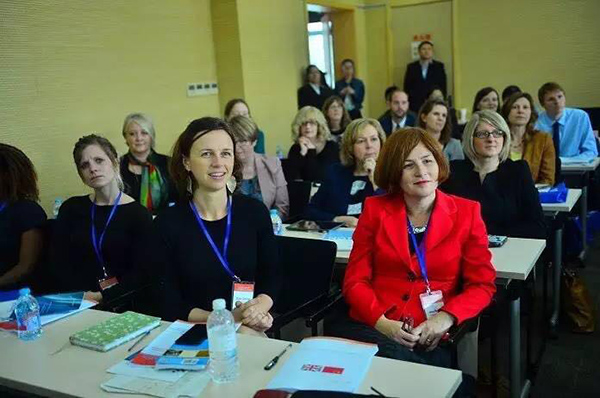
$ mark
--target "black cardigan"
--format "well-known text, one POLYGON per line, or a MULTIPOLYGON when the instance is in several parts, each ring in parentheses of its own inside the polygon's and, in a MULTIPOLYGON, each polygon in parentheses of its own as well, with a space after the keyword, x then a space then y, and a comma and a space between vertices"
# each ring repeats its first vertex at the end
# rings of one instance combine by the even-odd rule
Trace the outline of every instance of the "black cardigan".
MULTIPOLYGON (((162 212, 154 221, 162 238, 162 256, 166 265, 163 304, 163 316, 169 320, 181 319, 187 320, 190 311, 195 308, 211 311, 213 299, 224 298, 230 309, 232 289, 232 280, 212 250, 187 202, 182 201, 162 212)), ((244 281, 256 281, 254 296, 262 293, 267 294, 276 302, 280 284, 281 286, 277 247, 268 210, 263 203, 243 195, 234 195, 232 201, 232 229, 228 251, 228 262, 233 272, 244 281)), ((219 250, 222 250, 226 224, 226 217, 216 221, 205 221, 206 227, 219 250)))
POLYGON ((526 238, 537 238, 544 239, 546 235, 546 227, 542 208, 539 199, 539 195, 536 189, 526 162, 521 160, 515 162, 509 159, 500 164, 497 170, 487 175, 481 184, 479 175, 470 159, 452 161, 450 164, 451 168, 450 178, 440 187, 443 191, 452 194, 477 201, 481 204, 482 216, 489 234, 526 238))
MULTIPOLYGON (((168 196, 166 201, 162 203, 155 209, 153 213, 156 214, 168 206, 169 203, 176 202, 178 197, 175 186, 169 174, 168 165, 170 161, 169 157, 165 155, 154 153, 156 160, 155 167, 159 170, 167 185, 168 189, 168 196)), ((139 202, 140 200, 140 193, 141 175, 138 175, 131 172, 128 167, 128 159, 127 155, 121 156, 120 165, 120 171, 124 184, 124 192, 139 202)))

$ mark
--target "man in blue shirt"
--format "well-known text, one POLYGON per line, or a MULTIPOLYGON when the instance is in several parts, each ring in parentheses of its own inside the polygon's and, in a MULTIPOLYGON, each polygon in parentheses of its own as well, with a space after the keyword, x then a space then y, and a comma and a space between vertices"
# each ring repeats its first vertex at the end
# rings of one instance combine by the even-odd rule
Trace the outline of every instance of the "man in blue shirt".
POLYGON ((586 112, 579 109, 571 108, 566 108, 566 102, 565 93, 561 86, 553 82, 542 85, 538 92, 538 98, 545 111, 540 113, 536 126, 537 129, 550 133, 553 137, 555 148, 559 154, 563 163, 577 161, 584 161, 592 159, 598 156, 598 152, 596 142, 592 129, 589 117, 586 112))

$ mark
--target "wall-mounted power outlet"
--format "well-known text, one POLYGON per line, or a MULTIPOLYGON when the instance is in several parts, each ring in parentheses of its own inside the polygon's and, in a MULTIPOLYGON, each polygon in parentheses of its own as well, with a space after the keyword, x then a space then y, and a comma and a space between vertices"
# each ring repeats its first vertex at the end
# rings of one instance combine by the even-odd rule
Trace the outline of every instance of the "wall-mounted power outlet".
POLYGON ((186 87, 188 97, 200 96, 218 94, 218 82, 199 82, 197 83, 188 83, 186 87))

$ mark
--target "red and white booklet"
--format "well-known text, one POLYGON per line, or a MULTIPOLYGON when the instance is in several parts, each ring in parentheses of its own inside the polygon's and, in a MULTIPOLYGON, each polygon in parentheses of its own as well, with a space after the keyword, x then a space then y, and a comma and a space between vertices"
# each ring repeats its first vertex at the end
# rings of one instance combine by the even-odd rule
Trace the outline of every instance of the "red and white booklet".
POLYGON ((378 350, 377 345, 342 339, 322 337, 306 338, 299 344, 268 385, 267 389, 276 389, 289 391, 304 390, 336 391, 345 392, 354 392, 358 389, 369 369, 372 359, 378 350))

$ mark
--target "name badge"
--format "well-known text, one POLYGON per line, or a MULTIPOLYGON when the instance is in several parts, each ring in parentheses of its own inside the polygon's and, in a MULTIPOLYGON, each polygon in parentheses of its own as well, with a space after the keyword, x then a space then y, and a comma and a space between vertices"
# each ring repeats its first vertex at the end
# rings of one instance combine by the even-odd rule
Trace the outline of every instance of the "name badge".
POLYGON ((118 284, 119 283, 117 278, 115 277, 106 277, 108 278, 100 279, 99 281, 99 285, 101 290, 103 291, 108 289, 118 284))
POLYGON ((438 290, 420 294, 420 298, 421 304, 427 319, 429 319, 438 313, 444 304, 443 299, 443 295, 442 291, 438 290))
POLYGON ((252 300, 254 296, 254 282, 245 282, 233 282, 232 287, 232 303, 231 307, 232 309, 236 307, 236 303, 240 302, 242 305, 248 301, 252 300))

